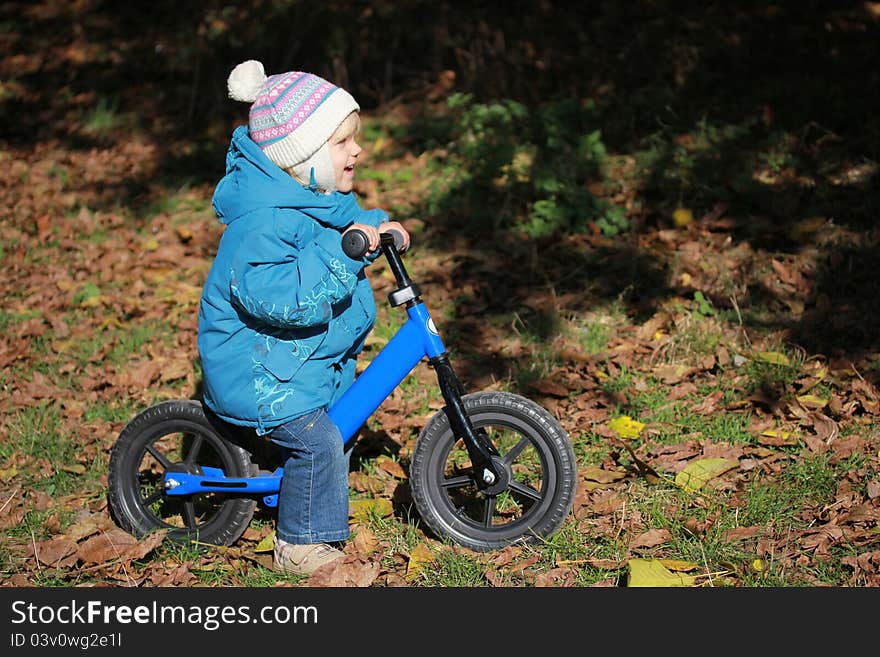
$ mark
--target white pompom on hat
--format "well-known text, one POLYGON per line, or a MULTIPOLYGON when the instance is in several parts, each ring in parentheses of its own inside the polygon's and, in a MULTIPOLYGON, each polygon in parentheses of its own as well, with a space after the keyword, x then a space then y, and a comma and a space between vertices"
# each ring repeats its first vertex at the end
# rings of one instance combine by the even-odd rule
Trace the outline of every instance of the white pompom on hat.
POLYGON ((302 163, 318 151, 350 113, 361 109, 358 104, 348 92, 314 74, 296 71, 266 76, 262 62, 249 60, 237 65, 229 75, 227 82, 229 97, 240 101, 252 103, 249 115, 249 135, 270 159, 283 169, 302 163))
POLYGON ((262 86, 267 79, 262 63, 255 60, 248 60, 237 65, 230 74, 227 81, 228 93, 229 97, 238 101, 253 103, 256 99, 262 86))

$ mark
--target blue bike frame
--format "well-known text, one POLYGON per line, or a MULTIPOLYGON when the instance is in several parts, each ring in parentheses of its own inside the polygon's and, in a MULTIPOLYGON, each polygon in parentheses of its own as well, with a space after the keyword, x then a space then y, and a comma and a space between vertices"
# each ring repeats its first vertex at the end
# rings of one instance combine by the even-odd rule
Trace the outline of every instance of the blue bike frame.
MULTIPOLYGON (((398 289, 388 296, 392 306, 406 304, 408 318, 339 400, 328 411, 328 415, 337 426, 347 447, 367 419, 425 356, 437 371, 441 391, 447 404, 446 411, 456 436, 463 438, 476 469, 483 474, 477 483, 481 488, 496 482, 498 471, 491 460, 498 455, 489 441, 472 427, 461 405, 461 387, 449 364, 445 346, 425 305, 419 297, 419 290, 409 279, 392 238, 383 236, 382 248, 398 283, 398 289)), ((264 495, 263 502, 266 506, 276 506, 283 468, 279 467, 270 474, 239 478, 227 477, 219 468, 203 467, 202 474, 166 471, 164 483, 166 495, 182 496, 210 492, 264 495)))
POLYGON ((445 354, 446 349, 424 303, 420 302, 407 309, 408 319, 332 408, 327 413, 336 424, 347 444, 366 420, 415 367, 425 357, 431 359, 445 354))

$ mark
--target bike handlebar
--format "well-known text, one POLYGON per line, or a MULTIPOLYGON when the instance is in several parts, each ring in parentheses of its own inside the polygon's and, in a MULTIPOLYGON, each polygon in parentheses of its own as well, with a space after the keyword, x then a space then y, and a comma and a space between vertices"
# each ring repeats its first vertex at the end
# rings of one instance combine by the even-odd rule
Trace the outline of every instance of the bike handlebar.
MULTIPOLYGON (((354 229, 346 232, 342 237, 342 249, 349 258, 356 259, 363 257, 366 253, 369 245, 368 240, 364 232, 358 229, 354 229)), ((384 244, 385 236, 390 236, 397 251, 401 251, 404 241, 403 235, 397 230, 391 229, 380 234, 380 239, 384 244)))

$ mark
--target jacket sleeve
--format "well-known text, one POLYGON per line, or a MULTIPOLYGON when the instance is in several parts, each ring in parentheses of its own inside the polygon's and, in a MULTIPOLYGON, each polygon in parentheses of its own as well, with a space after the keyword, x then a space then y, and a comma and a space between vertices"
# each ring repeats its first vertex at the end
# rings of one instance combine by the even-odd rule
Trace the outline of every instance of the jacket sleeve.
POLYGON ((343 194, 339 193, 341 201, 340 206, 344 215, 352 219, 345 226, 355 223, 360 223, 372 226, 378 228, 379 224, 389 221, 388 215, 384 210, 380 209, 363 210, 358 203, 354 193, 349 193, 343 194))
POLYGON ((327 227, 343 230, 355 223, 361 223, 377 227, 382 223, 389 220, 387 212, 381 209, 364 210, 359 206, 356 196, 353 192, 344 193, 334 192, 330 195, 324 195, 319 192, 313 192, 312 202, 308 203, 301 200, 298 210, 327 227))
POLYGON ((351 297, 363 272, 367 259, 349 259, 342 250, 340 230, 316 226, 305 216, 299 221, 290 221, 290 215, 281 216, 277 209, 274 213, 274 231, 259 232, 248 236, 237 253, 246 254, 235 258, 230 280, 230 291, 233 302, 244 313, 265 324, 283 329, 314 327, 329 323, 333 315, 333 306, 351 297))

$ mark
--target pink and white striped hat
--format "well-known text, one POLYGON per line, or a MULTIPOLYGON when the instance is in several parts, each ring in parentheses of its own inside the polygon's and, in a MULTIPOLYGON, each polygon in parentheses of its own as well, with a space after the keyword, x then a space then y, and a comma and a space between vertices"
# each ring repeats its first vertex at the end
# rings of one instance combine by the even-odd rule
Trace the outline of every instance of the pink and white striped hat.
POLYGON ((349 92, 313 74, 298 71, 266 76, 263 65, 254 59, 237 64, 227 79, 229 97, 236 100, 252 103, 249 115, 249 133, 251 138, 274 163, 285 169, 307 160, 327 141, 336 129, 351 112, 361 109, 349 92))

